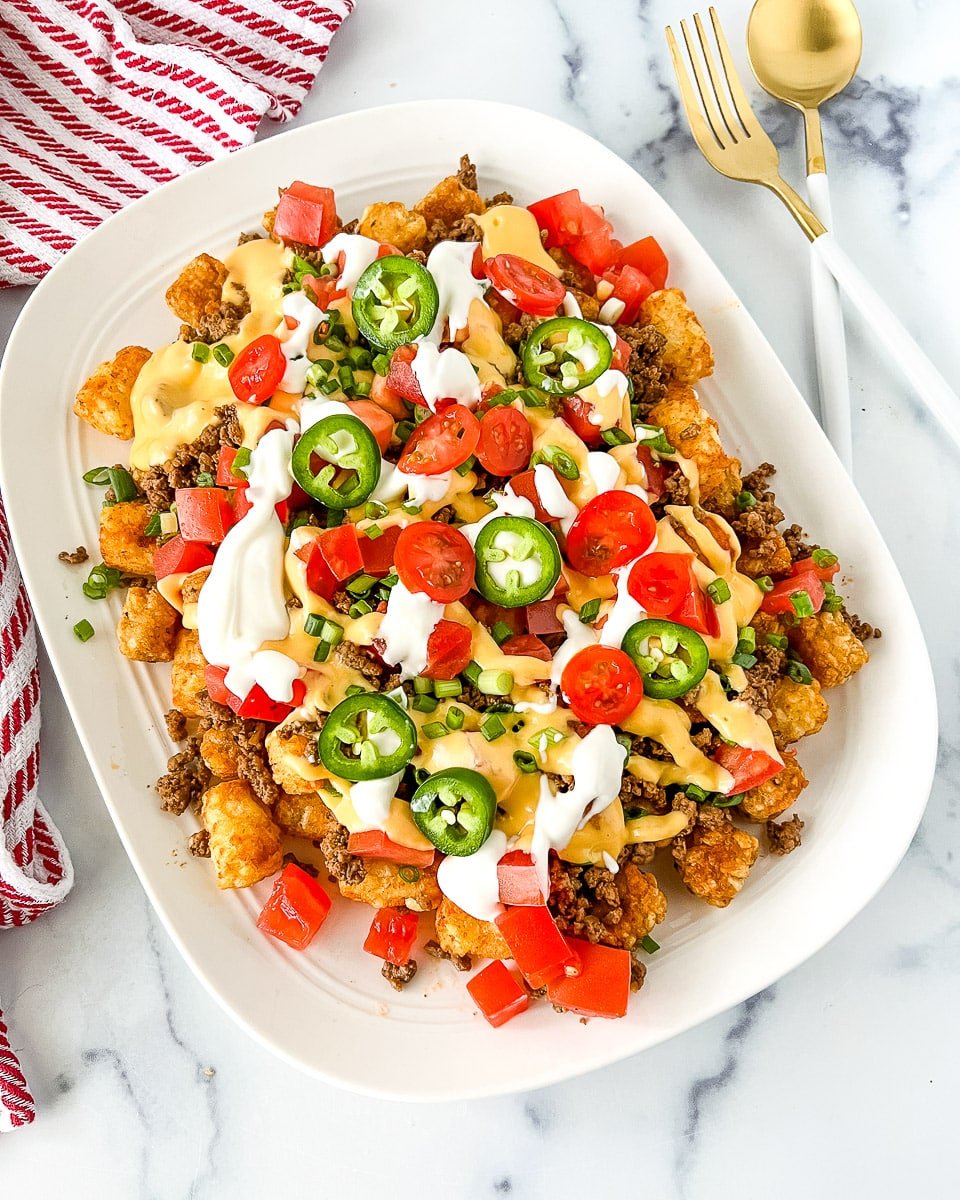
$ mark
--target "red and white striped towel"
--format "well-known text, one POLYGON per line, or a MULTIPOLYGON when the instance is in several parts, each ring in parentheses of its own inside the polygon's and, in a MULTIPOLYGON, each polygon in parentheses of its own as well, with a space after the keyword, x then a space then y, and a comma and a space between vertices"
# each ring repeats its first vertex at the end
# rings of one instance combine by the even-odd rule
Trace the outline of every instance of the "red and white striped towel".
MULTIPOLYGON (((252 142, 264 115, 282 121, 296 115, 353 0, 71 0, 0 0, 0 286, 37 282, 74 243, 125 204, 191 168, 252 142)), ((40 699, 35 626, 0 504, 0 928, 24 925, 61 900, 72 885, 73 875, 68 852, 38 798, 40 699)), ((0 1013, 0 1132, 31 1123, 36 1111, 0 1013)))
POLYGON ((80 238, 125 204, 192 168, 252 142, 264 115, 282 121, 296 115, 325 58, 334 33, 353 8, 354 0, 9 0, 1 0, 0 19, 0 285, 35 283, 80 238))

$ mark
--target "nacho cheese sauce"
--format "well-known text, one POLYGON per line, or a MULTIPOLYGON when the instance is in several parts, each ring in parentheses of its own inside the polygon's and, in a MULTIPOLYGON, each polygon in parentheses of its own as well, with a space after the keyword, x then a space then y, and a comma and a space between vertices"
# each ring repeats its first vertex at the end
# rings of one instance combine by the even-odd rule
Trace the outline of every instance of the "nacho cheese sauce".
MULTIPOLYGON (((439 866, 439 886, 461 909, 484 921, 499 913, 495 864, 509 846, 530 849, 545 883, 549 850, 574 863, 613 863, 628 844, 667 841, 687 824, 682 812, 626 818, 619 797, 624 772, 654 784, 695 784, 708 792, 728 792, 733 778, 691 742, 691 718, 677 703, 644 698, 620 728, 663 747, 669 760, 627 752, 607 726, 592 727, 586 735, 559 693, 563 669, 578 650, 597 643, 619 647, 628 628, 646 614, 626 589, 632 562, 611 577, 586 578, 564 563, 567 594, 554 600, 566 637, 549 662, 505 653, 462 603, 443 605, 395 583, 385 610, 352 619, 307 589, 305 564, 297 554, 323 531, 302 525, 286 540, 273 506, 293 488, 289 465, 295 431, 347 407, 338 400, 303 397, 309 364, 329 352, 313 343, 313 332, 326 315, 302 292, 282 293, 293 254, 267 238, 238 246, 227 258, 226 298, 250 303, 237 335, 223 340, 235 352, 264 332, 277 334, 288 362, 280 393, 260 408, 236 402, 225 369, 213 360, 195 362, 188 343, 177 342, 152 354, 136 381, 131 401, 136 432, 131 458, 138 469, 161 464, 202 433, 222 405, 235 405, 251 458, 248 512, 224 538, 191 617, 207 661, 227 668, 226 685, 242 696, 257 682, 276 701, 291 701, 294 679, 304 679, 304 701, 266 740, 273 760, 321 799, 350 833, 378 828, 403 847, 431 848, 396 793, 402 775, 353 785, 306 758, 286 729, 331 711, 364 677, 333 654, 325 664, 313 661, 317 640, 303 631, 307 615, 317 614, 341 625, 345 641, 364 648, 376 640, 383 658, 409 680, 425 669, 428 637, 442 618, 459 622, 471 631, 471 658, 483 668, 512 673, 515 712, 503 714, 505 734, 488 742, 479 728, 483 717, 458 699, 440 700, 433 713, 407 712, 418 728, 443 720, 452 705, 464 711, 464 727, 435 740, 422 736, 411 765, 431 773, 454 766, 475 769, 492 783, 498 802, 495 833, 469 858, 446 857, 439 866), (515 752, 533 753, 543 774, 518 771, 515 752), (596 628, 578 620, 583 603, 601 601, 596 628), (562 793, 547 775, 573 776, 574 786, 562 793), (277 419, 287 427, 264 432, 277 419)), ((437 282, 440 305, 435 325, 419 343, 412 367, 429 407, 447 396, 474 408, 486 382, 505 383, 516 372, 516 359, 471 267, 476 243, 440 242, 426 264, 437 282)), ((731 601, 717 607, 719 634, 704 640, 735 689, 746 681, 731 663, 741 627, 750 623, 763 597, 756 585, 737 570, 740 545, 727 522, 696 507, 696 466, 673 455, 691 483, 692 505, 667 507, 650 550, 697 554, 694 570, 702 587, 720 578, 730 586, 731 601)), ((633 444, 591 451, 567 423, 546 409, 526 409, 535 450, 558 446, 577 464, 578 478, 562 479, 543 464, 534 469, 541 504, 566 533, 585 503, 615 488, 646 496, 647 479, 633 444)), ((385 462, 373 498, 388 509, 374 520, 382 529, 429 517, 449 504, 471 544, 487 521, 503 513, 533 517, 533 505, 507 486, 484 502, 473 470, 414 477, 385 462), (422 508, 415 519, 400 506, 411 501, 422 508)), ((725 693, 713 669, 687 700, 724 738, 779 758, 769 727, 750 707, 725 693)), ((516 253, 556 275, 561 271, 542 248, 534 217, 526 210, 503 204, 479 216, 483 254, 516 253)), ((633 430, 626 376, 611 368, 580 394, 593 406, 600 427, 633 430)), ((340 233, 323 249, 326 262, 342 258, 342 286, 349 292, 378 252, 376 241, 340 233)), ((163 580, 162 593, 182 609, 182 576, 163 580)), ((373 522, 361 505, 346 516, 360 531, 373 522)), ((351 331, 350 299, 334 302, 351 331)), ((576 298, 568 292, 563 311, 579 316, 576 298)))

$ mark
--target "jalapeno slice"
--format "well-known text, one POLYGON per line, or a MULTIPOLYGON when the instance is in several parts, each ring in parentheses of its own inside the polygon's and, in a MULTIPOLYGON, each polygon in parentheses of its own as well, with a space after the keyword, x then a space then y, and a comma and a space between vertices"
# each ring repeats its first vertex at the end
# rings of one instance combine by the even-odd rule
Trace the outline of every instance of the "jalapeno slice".
POLYGON ((522 355, 523 373, 528 384, 552 395, 571 395, 594 382, 611 366, 612 350, 609 342, 601 330, 589 322, 574 317, 558 317, 546 321, 535 328, 526 341, 522 355))
POLYGON ((477 589, 485 599, 503 607, 516 608, 537 602, 550 593, 560 575, 561 557, 557 542, 552 533, 539 521, 521 516, 503 515, 490 520, 482 526, 474 545, 476 560, 475 576, 477 589))
POLYGON ((370 343, 382 351, 391 351, 401 344, 410 342, 430 331, 438 315, 439 297, 436 284, 429 272, 420 264, 404 256, 390 255, 376 260, 361 275, 354 289, 352 304, 353 316, 359 330, 370 343))
POLYGON ((323 418, 304 432, 295 445, 291 460, 291 470, 297 482, 308 495, 327 507, 342 510, 363 503, 378 485, 381 471, 381 457, 378 445, 372 433, 356 416, 336 413, 323 418), (316 458, 321 460, 318 471, 313 468, 316 458))
POLYGON ((462 857, 468 856, 479 850, 491 833, 496 811, 496 796, 490 783, 476 771, 463 768, 451 768, 431 775, 417 788, 410 802, 412 816, 418 828, 441 853, 462 857))
POLYGON ((396 702, 382 695, 364 692, 349 697, 336 705, 326 719, 318 737, 317 750, 322 764, 333 774, 352 782, 381 779, 400 772, 409 761, 417 747, 417 731, 413 721, 396 702))
POLYGON ((623 639, 622 648, 633 660, 641 674, 645 695, 657 699, 674 699, 687 693, 702 680, 709 665, 709 651, 702 637, 695 631, 685 626, 666 620, 649 618, 636 623, 629 628, 623 639))

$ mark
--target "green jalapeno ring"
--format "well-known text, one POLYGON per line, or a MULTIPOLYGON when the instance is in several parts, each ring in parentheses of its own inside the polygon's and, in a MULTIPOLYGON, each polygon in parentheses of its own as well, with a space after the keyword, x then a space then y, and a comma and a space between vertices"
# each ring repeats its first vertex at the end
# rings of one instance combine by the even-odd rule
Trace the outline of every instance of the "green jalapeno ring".
POLYGON ((622 648, 633 660, 641 674, 645 695, 657 699, 674 699, 687 693, 701 682, 709 665, 709 651, 702 637, 695 631, 685 626, 667 620, 650 618, 637 622, 629 628, 622 641, 622 648))
POLYGON ((441 853, 461 857, 469 856, 480 849, 492 832, 496 808, 496 796, 490 783, 476 771, 464 768, 451 768, 431 775, 418 786, 410 802, 411 813, 418 828, 441 853))
POLYGON ((353 317, 361 334, 377 349, 388 352, 430 332, 439 311, 439 295, 435 281, 425 267, 413 260, 399 255, 389 255, 376 260, 362 273, 354 289, 352 301, 353 317))
POLYGON ((561 555, 556 539, 547 527, 532 518, 510 515, 504 515, 490 519, 482 526, 474 545, 476 560, 476 587, 484 598, 503 607, 514 608, 534 603, 548 595, 558 580, 561 568, 561 555))
POLYGON ((552 395, 570 395, 595 382, 610 366, 612 359, 612 349, 606 335, 596 326, 579 318, 559 317, 547 320, 536 327, 527 339, 522 352, 522 362, 524 377, 529 385, 552 395), (596 361, 590 366, 584 364, 583 351, 593 352, 588 357, 596 356, 596 361), (550 344, 551 339, 561 337, 561 341, 550 344))
POLYGON ((309 427, 300 437, 295 445, 291 459, 291 470, 297 482, 309 496, 329 508, 344 510, 364 502, 378 485, 382 461, 376 438, 356 416, 344 413, 333 413, 309 427), (354 472, 354 477, 335 487, 332 481, 340 469, 354 472), (312 461, 314 454, 326 461, 318 472, 314 473, 312 461))
POLYGON ((413 756, 417 746, 417 730, 412 720, 396 702, 380 694, 363 692, 346 698, 337 705, 326 718, 317 740, 317 752, 324 767, 338 777, 354 782, 386 778, 402 770, 413 756))

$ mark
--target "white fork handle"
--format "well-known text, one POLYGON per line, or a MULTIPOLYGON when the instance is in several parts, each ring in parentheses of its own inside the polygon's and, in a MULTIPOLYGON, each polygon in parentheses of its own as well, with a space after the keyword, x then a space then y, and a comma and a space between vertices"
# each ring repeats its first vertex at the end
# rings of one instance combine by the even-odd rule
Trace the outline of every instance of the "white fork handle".
POLYGON ((813 242, 814 250, 836 279, 847 298, 855 305, 892 361, 898 365, 919 396, 956 444, 960 448, 960 400, 944 378, 898 319, 830 233, 824 233, 813 242))
MULTIPOLYGON (((848 474, 852 474, 852 428, 846 348, 842 311, 838 284, 819 255, 811 254, 811 291, 813 324, 822 426, 848 474)), ((829 230, 833 227, 828 180, 825 172, 808 175, 807 184, 808 199, 812 209, 829 230)))

